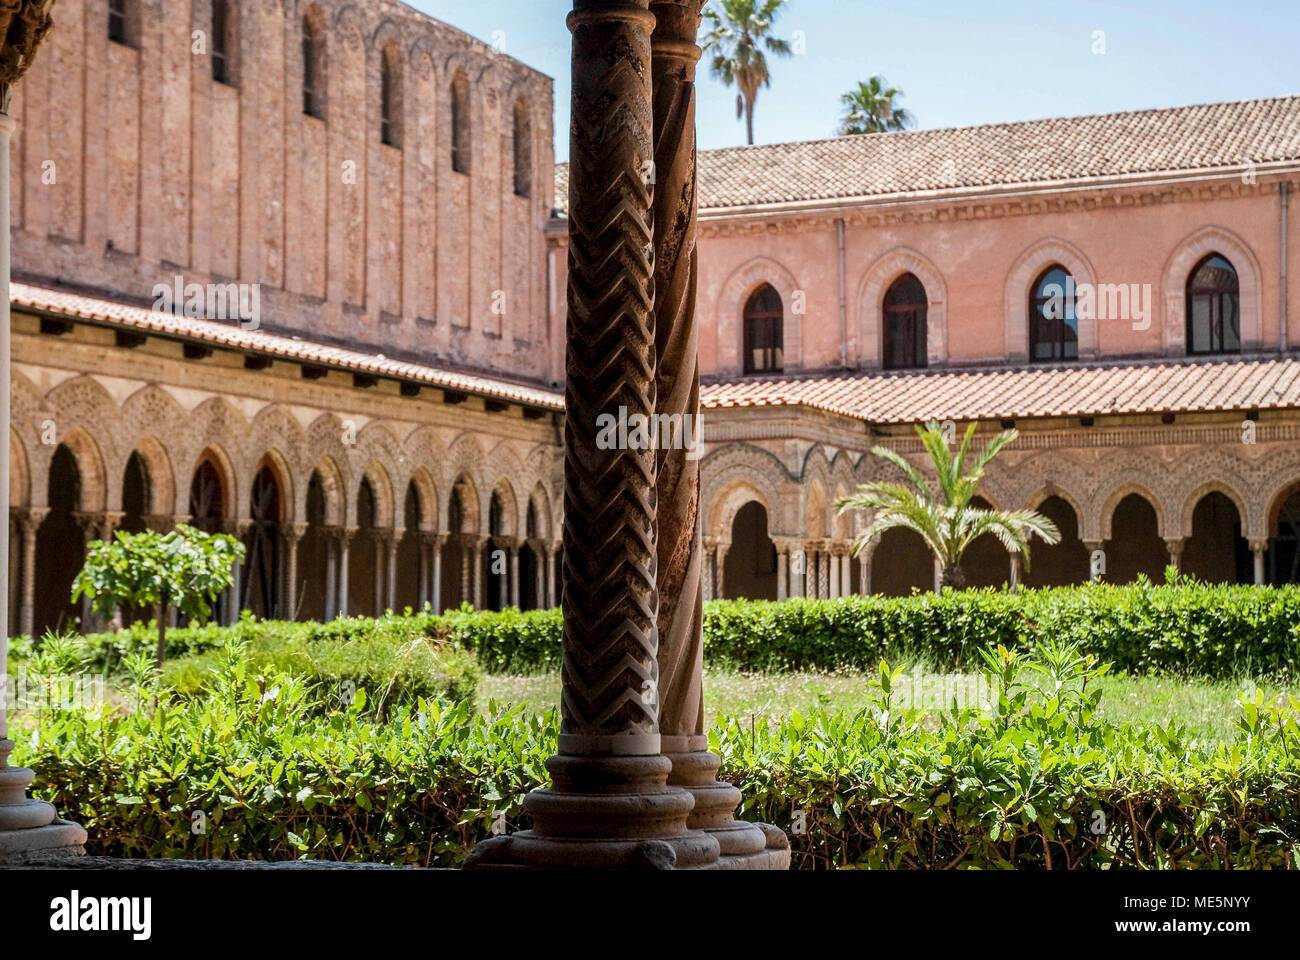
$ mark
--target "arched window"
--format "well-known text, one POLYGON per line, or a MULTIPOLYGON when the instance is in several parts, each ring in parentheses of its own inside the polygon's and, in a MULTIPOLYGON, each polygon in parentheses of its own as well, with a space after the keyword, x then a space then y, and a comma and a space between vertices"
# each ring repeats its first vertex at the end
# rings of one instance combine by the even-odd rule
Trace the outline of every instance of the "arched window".
POLYGON ((126 45, 131 45, 133 41, 132 25, 129 20, 128 0, 109 0, 108 7, 108 38, 112 41, 126 45))
POLYGON ((401 144, 401 77, 396 53, 391 46, 384 50, 381 59, 380 124, 381 143, 399 148, 401 144))
POLYGON ((304 16, 302 24, 303 102, 303 114, 324 120, 325 114, 325 55, 324 41, 309 16, 304 16))
POLYGON ((470 126, 468 81, 463 72, 457 72, 452 82, 450 92, 451 146, 451 163, 454 171, 466 174, 470 173, 470 126))
POLYGON ((783 306, 780 296, 771 285, 764 285, 751 296, 744 309, 744 366, 746 374, 763 372, 780 373, 783 368, 783 306))
POLYGON ((212 0, 211 45, 212 80, 220 83, 232 85, 232 73, 230 59, 230 53, 233 47, 231 33, 231 22, 229 6, 229 0, 212 0))
POLYGON ((927 317, 928 301, 923 284, 912 273, 905 273, 894 281, 884 296, 884 335, 883 364, 886 369, 924 368, 927 364, 927 317))
POLYGON ((1041 274, 1031 290, 1029 315, 1030 327, 1030 360, 1037 361, 1073 360, 1078 358, 1078 325, 1074 279, 1061 265, 1052 265, 1041 274))
POLYGON ((532 175, 531 160, 531 124, 526 103, 521 99, 515 105, 513 115, 514 177, 514 191, 517 196, 526 198, 530 196, 532 175))
POLYGON ((1188 354, 1216 354, 1237 353, 1241 352, 1240 303, 1238 275, 1231 263, 1220 254, 1214 253, 1204 258, 1189 274, 1186 291, 1186 341, 1188 354))

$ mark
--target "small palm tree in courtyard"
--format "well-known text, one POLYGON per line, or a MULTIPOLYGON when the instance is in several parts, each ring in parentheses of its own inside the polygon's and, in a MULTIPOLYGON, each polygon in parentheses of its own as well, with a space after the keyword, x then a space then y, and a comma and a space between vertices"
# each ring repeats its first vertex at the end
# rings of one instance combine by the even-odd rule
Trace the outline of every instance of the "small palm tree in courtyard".
POLYGON ((1016 429, 1004 430, 971 459, 970 446, 977 426, 971 423, 955 456, 951 452, 938 422, 915 427, 935 469, 937 494, 919 470, 894 450, 878 446, 871 452, 897 466, 910 483, 876 482, 859 486, 857 493, 836 500, 837 511, 864 510, 873 512, 866 528, 853 545, 856 556, 874 539, 893 528, 910 529, 921 536, 940 564, 940 588, 959 588, 965 584, 960 562, 964 551, 983 534, 993 534, 1010 553, 1019 553, 1027 571, 1029 563, 1029 539, 1035 535, 1049 545, 1060 542, 1060 534, 1053 521, 1034 510, 992 510, 971 505, 988 464, 1018 436, 1016 429))
POLYGON ((714 0, 703 12, 708 29, 701 41, 702 50, 711 57, 711 73, 725 85, 737 87, 737 118, 744 116, 746 120, 748 144, 754 144, 753 117, 755 104, 760 86, 771 86, 766 53, 788 57, 793 53, 790 41, 772 36, 774 21, 788 0, 714 0))
POLYGON ((904 108, 895 106, 895 101, 903 96, 903 91, 889 86, 882 76, 876 75, 865 81, 859 81, 857 87, 841 95, 840 99, 845 111, 836 135, 844 136, 904 130, 914 124, 914 116, 904 108))

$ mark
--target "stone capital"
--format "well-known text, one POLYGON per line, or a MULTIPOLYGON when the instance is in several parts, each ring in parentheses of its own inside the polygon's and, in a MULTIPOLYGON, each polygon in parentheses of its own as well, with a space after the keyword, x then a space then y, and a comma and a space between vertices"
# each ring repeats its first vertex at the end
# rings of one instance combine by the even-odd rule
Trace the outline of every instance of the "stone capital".
POLYGON ((34 535, 37 530, 51 510, 47 507, 17 507, 11 509, 11 513, 21 532, 25 535, 34 535))

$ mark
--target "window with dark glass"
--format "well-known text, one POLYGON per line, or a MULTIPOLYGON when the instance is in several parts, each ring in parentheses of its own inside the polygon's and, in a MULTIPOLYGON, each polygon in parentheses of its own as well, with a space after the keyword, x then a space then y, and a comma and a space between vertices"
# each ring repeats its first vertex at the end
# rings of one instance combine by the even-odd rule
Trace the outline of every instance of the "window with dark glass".
POLYGON ((450 91, 451 147, 452 169, 457 172, 468 174, 470 169, 469 109, 468 82, 463 73, 458 73, 452 82, 450 91))
POLYGON ((1239 281, 1235 269, 1227 259, 1216 253, 1203 258, 1188 277, 1186 292, 1187 329, 1186 334, 1187 353, 1192 354, 1213 354, 1236 353, 1241 352, 1239 281))
POLYGON ((305 16, 302 23, 303 105, 303 114, 323 120, 323 84, 321 55, 322 49, 311 21, 305 16))
POLYGON ((779 294, 771 285, 765 285, 751 296, 744 309, 744 367, 746 373, 781 373, 783 368, 783 306, 779 294))
POLYGON ((884 331, 883 366, 887 369, 921 368, 927 366, 927 319, 928 301, 923 284, 910 272, 896 279, 884 297, 884 331))
POLYGON ((1078 326, 1074 282, 1070 274, 1061 266, 1053 265, 1040 275, 1031 292, 1029 316, 1030 324, 1030 360, 1037 361, 1073 360, 1078 358, 1078 326))
POLYGON ((531 127, 526 104, 521 101, 515 105, 513 121, 514 171, 514 191, 517 196, 530 197, 531 179, 531 127))
POLYGON ((381 94, 380 98, 381 142, 390 146, 400 146, 400 95, 393 54, 386 50, 381 59, 381 94))
POLYGON ((227 0, 213 0, 211 36, 211 59, 213 80, 225 84, 230 84, 229 56, 228 13, 227 0))
POLYGON ((127 0, 109 0, 108 15, 108 36, 110 40, 122 44, 128 44, 127 5, 127 0))

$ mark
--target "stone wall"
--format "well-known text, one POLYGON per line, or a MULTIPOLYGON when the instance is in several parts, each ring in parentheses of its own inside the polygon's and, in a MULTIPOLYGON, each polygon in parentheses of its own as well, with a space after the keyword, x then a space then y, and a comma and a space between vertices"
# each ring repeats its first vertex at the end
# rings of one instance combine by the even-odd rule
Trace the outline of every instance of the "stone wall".
POLYGON ((14 96, 13 262, 15 278, 71 285, 126 299, 147 302, 157 281, 261 283, 263 327, 535 381, 559 379, 551 368, 543 226, 550 209, 553 175, 552 81, 494 48, 397 2, 232 2, 231 82, 213 80, 210 47, 198 54, 194 31, 211 28, 211 0, 128 0, 128 44, 109 40, 103 0, 62 0, 48 45, 14 96), (316 25, 323 43, 321 118, 303 113, 303 21, 316 25), (451 85, 459 77, 468 93, 468 174, 451 169, 451 85), (380 61, 386 50, 396 67, 398 145, 380 142, 380 61), (530 165, 523 197, 515 193, 515 110, 522 111, 530 165))

